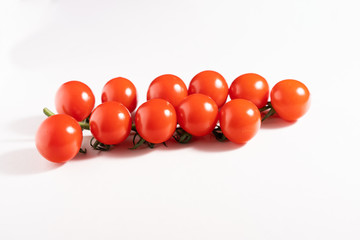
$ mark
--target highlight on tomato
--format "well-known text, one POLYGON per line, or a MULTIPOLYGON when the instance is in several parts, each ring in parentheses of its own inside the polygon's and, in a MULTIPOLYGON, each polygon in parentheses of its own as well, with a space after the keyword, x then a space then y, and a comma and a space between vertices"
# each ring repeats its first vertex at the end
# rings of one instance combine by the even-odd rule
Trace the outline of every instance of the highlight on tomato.
POLYGON ((206 95, 212 98, 216 103, 219 108, 225 103, 228 95, 228 85, 226 81, 223 76, 219 73, 214 71, 207 70, 199 73, 191 80, 188 91, 189 95, 191 94, 198 93, 206 95))
POLYGON ((109 145, 113 145, 118 144, 122 142, 129 136, 131 129, 131 117, 129 112, 127 108, 120 103, 111 101, 109 102, 105 102, 96 107, 92 113, 89 120, 90 130, 96 140, 104 144, 109 145))
POLYGON ((310 93, 308 89, 304 84, 299 81, 292 79, 287 79, 279 82, 272 88, 271 93, 271 103, 272 107, 281 118, 288 121, 294 121, 298 119, 304 115, 308 110, 310 106, 310 93))
POLYGON ((218 118, 218 108, 216 103, 213 99, 206 95, 202 94, 192 94, 185 98, 180 104, 177 109, 177 119, 180 127, 190 134, 196 136, 204 136, 212 132, 217 122, 218 118))
POLYGON ((185 84, 182 79, 174 75, 170 74, 164 74, 154 79, 151 83, 148 89, 147 94, 147 100, 159 98, 167 101, 172 104, 175 109, 177 108, 180 103, 188 94, 187 88, 185 84))
POLYGON ((221 109, 219 115, 219 120, 221 129, 226 138, 235 143, 241 144, 245 143, 254 137, 260 128, 261 124, 261 115, 259 110, 256 105, 249 101, 244 99, 235 99, 226 103, 221 109))
POLYGON ((55 100, 55 104, 57 112, 61 114, 66 114, 71 116, 78 121, 82 121, 87 118, 90 114, 94 107, 95 102, 95 98, 93 93, 89 87, 85 84, 79 81, 70 81, 61 85, 56 94, 55 100))
POLYGON ((173 106, 167 101, 163 99, 151 99, 140 106, 137 110, 135 116, 135 123, 136 129, 139 135, 148 142, 154 144, 158 143, 162 143, 166 141, 171 138, 174 133, 176 128, 177 122, 176 112, 173 106))
POLYGON ((83 137, 81 128, 77 121, 72 117, 68 115, 64 114, 58 114, 49 117, 42 122, 37 131, 35 139, 36 146, 40 154, 45 158, 50 161, 58 163, 62 163, 67 161, 75 157, 75 156, 80 150, 83 137))
POLYGON ((130 113, 134 111, 137 105, 137 92, 134 84, 129 80, 125 78, 121 77, 117 77, 117 78, 112 79, 106 83, 104 87, 103 87, 101 99, 102 99, 102 103, 110 101, 113 101, 118 102, 122 104, 128 109, 130 113))
POLYGON ((269 96, 269 86, 266 80, 261 76, 257 74, 253 73, 247 73, 242 75, 241 75, 234 80, 231 85, 229 91, 229 95, 231 99, 245 99, 250 101, 254 103, 258 108, 262 108, 267 104, 269 96))

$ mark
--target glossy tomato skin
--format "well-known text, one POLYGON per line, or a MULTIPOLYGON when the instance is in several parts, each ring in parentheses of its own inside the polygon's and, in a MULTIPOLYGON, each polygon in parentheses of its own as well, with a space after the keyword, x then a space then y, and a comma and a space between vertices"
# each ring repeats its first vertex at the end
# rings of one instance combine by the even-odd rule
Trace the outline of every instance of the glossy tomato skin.
POLYGON ((271 102, 273 107, 280 117, 285 120, 290 121, 294 121, 303 116, 308 110, 310 106, 310 93, 307 87, 302 83, 296 80, 291 79, 287 79, 277 83, 271 90, 271 102))
POLYGON ((229 95, 231 99, 244 99, 248 100, 252 102, 259 108, 264 107, 267 103, 269 96, 269 86, 266 80, 261 76, 257 74, 253 73, 248 73, 240 76, 235 79, 232 83, 229 90, 229 95))
POLYGON ((135 117, 135 122, 136 128, 140 136, 147 141, 151 143, 161 143, 166 141, 171 138, 176 128, 177 123, 176 112, 174 108, 168 101, 161 99, 151 99, 140 106, 137 110, 135 117))
POLYGON ((90 117, 89 123, 91 132, 95 138, 100 142, 108 145, 112 145, 120 143, 126 139, 129 135, 131 130, 131 118, 130 114, 128 110, 125 106, 120 103, 109 101, 101 104, 95 108, 90 117))
POLYGON ((214 71, 207 70, 199 73, 192 79, 189 85, 188 94, 200 93, 206 95, 212 98, 216 103, 219 108, 225 103, 228 95, 228 85, 226 81, 223 76, 219 73, 214 71))
POLYGON ((195 136, 204 136, 212 132, 217 122, 218 118, 218 108, 216 103, 213 99, 208 96, 201 94, 192 94, 185 98, 180 104, 177 110, 178 122, 181 127, 187 132, 195 136))
POLYGON ((245 143, 255 136, 260 128, 261 124, 261 116, 259 111, 256 105, 249 101, 244 99, 235 99, 226 103, 222 108, 219 114, 219 118, 220 126, 222 130, 224 135, 231 141, 235 143, 241 144, 245 143))
POLYGON ((184 82, 178 77, 174 75, 170 74, 166 74, 158 77, 153 80, 150 85, 147 92, 147 100, 159 98, 167 101, 172 104, 175 109, 176 109, 182 100, 188 95, 187 88, 184 82))
POLYGON ((58 163, 62 163, 67 161, 73 158, 79 152, 81 145, 83 136, 81 127, 75 119, 68 115, 64 114, 58 114, 49 117, 42 122, 37 131, 35 140, 37 149, 42 156, 48 160, 54 162, 58 163))
POLYGON ((70 81, 61 85, 56 94, 55 100, 55 104, 57 112, 61 114, 66 114, 71 116, 77 120, 77 121, 81 121, 88 117, 94 107, 95 102, 95 98, 93 93, 89 87, 85 84, 79 81, 70 81))
POLYGON ((112 79, 105 84, 102 91, 102 102, 114 101, 122 104, 126 107, 127 107, 130 112, 130 113, 134 111, 137 105, 137 92, 134 84, 129 80, 125 78, 119 77, 112 79))

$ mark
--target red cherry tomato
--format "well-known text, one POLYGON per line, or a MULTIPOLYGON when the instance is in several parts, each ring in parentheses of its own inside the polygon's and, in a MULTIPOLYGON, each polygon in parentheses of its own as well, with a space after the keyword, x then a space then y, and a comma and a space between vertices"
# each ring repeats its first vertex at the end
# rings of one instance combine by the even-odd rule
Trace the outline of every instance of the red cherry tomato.
POLYGON ((147 94, 147 100, 159 98, 163 99, 167 101, 173 105, 176 110, 177 107, 184 98, 188 95, 187 90, 187 88, 184 82, 178 77, 174 75, 170 74, 166 74, 158 77, 153 80, 150 85, 147 94))
POLYGON ((36 136, 36 146, 39 152, 42 156, 48 160, 53 162, 60 163, 65 162, 71 159, 79 152, 81 145, 83 136, 81 127, 75 119, 68 115, 62 114, 58 114, 49 117, 42 122, 37 131, 36 136))
POLYGON ((56 94, 55 101, 56 109, 58 113, 70 115, 78 121, 81 121, 88 117, 94 107, 95 102, 95 98, 93 93, 89 87, 85 84, 81 82, 77 81, 70 81, 61 85, 56 94))
POLYGON ((190 94, 199 93, 206 95, 212 98, 216 103, 218 107, 221 107, 226 101, 228 94, 228 86, 223 76, 220 74, 214 71, 204 71, 199 73, 191 80, 188 92, 190 96, 190 94))
POLYGON ((266 80, 261 76, 257 74, 253 73, 248 73, 240 76, 233 81, 230 87, 229 91, 229 95, 231 99, 244 99, 248 100, 252 102, 259 108, 264 107, 267 103, 269 96, 269 86, 266 80))
POLYGON ((308 110, 310 106, 310 94, 308 88, 302 83, 296 80, 291 79, 287 79, 279 82, 272 88, 271 93, 271 102, 274 109, 282 119, 289 121, 294 121, 303 116, 308 110))
POLYGON ((211 133, 215 126, 217 122, 218 118, 218 109, 217 105, 213 99, 208 96, 201 94, 192 94, 185 98, 180 104, 177 110, 178 122, 181 127, 187 132, 195 136, 203 136, 211 133))
POLYGON ((102 93, 102 102, 114 101, 122 104, 126 107, 127 107, 130 112, 134 111, 137 105, 137 94, 136 89, 133 83, 129 80, 125 78, 119 77, 117 77, 107 82, 103 88, 102 93))
POLYGON ((176 120, 176 112, 174 108, 170 103, 165 100, 161 99, 151 99, 140 106, 137 111, 135 117, 135 122, 136 128, 140 136, 147 141, 151 143, 161 143, 166 141, 171 138, 176 128, 177 123, 176 120))
POLYGON ((130 114, 128 110, 125 106, 120 103, 116 102, 105 102, 96 107, 92 113, 90 117, 89 122, 91 132, 95 138, 100 142, 108 145, 112 145, 117 144, 125 140, 129 136, 131 128, 131 118, 130 114))
POLYGON ((256 105, 249 101, 244 99, 235 99, 228 102, 224 105, 220 111, 219 118, 220 126, 222 130, 224 135, 231 141, 236 143, 241 144, 245 143, 255 136, 261 125, 261 116, 259 111, 256 105))

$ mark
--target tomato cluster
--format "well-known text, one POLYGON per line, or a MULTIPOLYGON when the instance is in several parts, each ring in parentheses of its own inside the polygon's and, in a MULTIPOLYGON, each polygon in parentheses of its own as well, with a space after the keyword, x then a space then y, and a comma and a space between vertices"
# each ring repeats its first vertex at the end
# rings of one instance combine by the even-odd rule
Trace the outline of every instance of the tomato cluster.
POLYGON ((253 73, 244 74, 235 79, 229 87, 223 76, 215 71, 202 71, 191 80, 188 90, 183 80, 174 75, 168 74, 160 76, 152 81, 147 92, 147 102, 140 105, 136 111, 134 121, 131 117, 131 113, 137 108, 137 92, 135 86, 130 80, 120 77, 109 80, 103 88, 101 97, 102 103, 94 109, 95 98, 90 88, 84 83, 77 81, 69 81, 60 86, 56 94, 55 101, 56 110, 59 114, 53 113, 45 107, 44 112, 48 117, 40 126, 36 135, 36 146, 41 155, 50 161, 57 162, 65 162, 71 159, 79 152, 87 152, 81 148, 83 136, 82 129, 90 130, 93 136, 90 145, 96 150, 110 150, 112 146, 123 142, 133 132, 134 149, 144 144, 152 148, 155 144, 164 143, 172 137, 180 143, 188 143, 193 136, 204 136, 212 133, 220 141, 228 140, 240 144, 244 144, 255 136, 261 126, 261 122, 276 113, 281 118, 287 121, 294 121, 303 116, 309 108, 310 102, 310 93, 306 86, 297 80, 289 79, 278 82, 270 91, 267 81, 260 75, 253 73), (229 95, 231 100, 226 102, 229 95))

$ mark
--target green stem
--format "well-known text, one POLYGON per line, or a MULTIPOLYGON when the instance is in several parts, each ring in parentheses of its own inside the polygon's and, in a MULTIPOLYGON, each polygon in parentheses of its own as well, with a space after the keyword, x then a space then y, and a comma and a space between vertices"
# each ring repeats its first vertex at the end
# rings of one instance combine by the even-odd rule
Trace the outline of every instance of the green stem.
POLYGON ((54 113, 49 109, 46 107, 43 109, 43 113, 47 116, 50 117, 51 116, 56 114, 54 113))
POLYGON ((180 127, 175 130, 175 135, 174 133, 173 138, 179 143, 184 144, 188 143, 192 138, 192 135, 188 133, 183 129, 180 127))
POLYGON ((92 138, 90 144, 94 149, 97 149, 99 144, 100 144, 100 142, 96 140, 95 138, 92 138), (92 144, 92 140, 94 140, 95 139, 95 144, 94 142, 94 144, 92 144))
POLYGON ((79 150, 80 151, 78 152, 83 154, 87 153, 87 149, 85 147, 84 149, 80 148, 79 150))
POLYGON ((275 109, 273 108, 271 108, 269 112, 263 117, 261 121, 263 122, 265 120, 276 113, 275 109))
POLYGON ((90 130, 89 123, 83 122, 78 122, 81 128, 83 129, 90 130))
POLYGON ((266 105, 266 106, 263 107, 258 110, 261 112, 262 112, 266 110, 271 108, 271 107, 266 105))
POLYGON ((264 107, 263 107, 258 110, 261 112, 262 112, 268 109, 272 108, 272 105, 270 101, 268 102, 267 103, 264 107))
MULTIPOLYGON (((78 122, 79 124, 82 129, 83 131, 83 129, 90 130, 89 123, 85 120, 81 122, 78 122)), ((55 115, 55 113, 51 111, 51 110, 46 107, 43 109, 43 113, 47 116, 49 117, 55 115)))
POLYGON ((212 132, 215 137, 217 141, 222 142, 226 141, 227 140, 228 140, 224 134, 223 133, 220 127, 221 126, 216 126, 214 130, 212 132))
POLYGON ((136 131, 134 132, 138 131, 136 129, 135 123, 132 123, 131 130, 136 131))
MULTIPOLYGON (((155 146, 155 144, 147 141, 143 138, 136 132, 133 138, 133 147, 128 149, 134 150, 143 145, 147 145, 150 148, 154 148, 155 146), (139 137, 139 139, 136 143, 136 138, 139 137)), ((166 143, 164 142, 163 143, 166 147, 166 143)))
POLYGON ((90 141, 90 145, 93 149, 101 151, 108 151, 110 150, 112 145, 108 145, 100 142, 93 137, 92 137, 90 141))
POLYGON ((146 143, 146 140, 142 138, 131 148, 128 149, 133 150, 135 150, 136 149, 140 146, 146 143))

